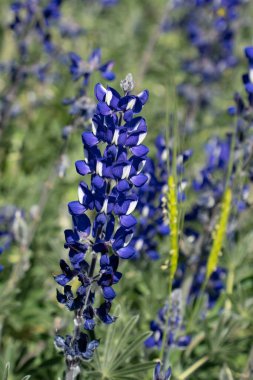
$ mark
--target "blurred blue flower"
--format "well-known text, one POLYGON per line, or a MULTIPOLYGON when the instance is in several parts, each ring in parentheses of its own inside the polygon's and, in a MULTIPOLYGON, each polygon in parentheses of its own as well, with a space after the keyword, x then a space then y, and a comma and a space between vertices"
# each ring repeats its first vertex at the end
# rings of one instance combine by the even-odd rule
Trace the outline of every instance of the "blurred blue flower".
POLYGON ((170 303, 165 305, 158 313, 157 320, 150 323, 150 328, 153 333, 145 342, 145 346, 148 348, 152 348, 156 347, 160 350, 162 346, 164 333, 166 335, 166 349, 168 350, 172 347, 176 347, 182 349, 186 348, 189 344, 191 340, 191 337, 187 335, 184 335, 183 317, 182 302, 182 295, 180 289, 175 289, 172 293, 170 299, 170 303))
MULTIPOLYGON (((168 162, 172 163, 172 149, 166 145, 165 138, 160 134, 156 140, 156 146, 157 152, 156 159, 148 158, 145 165, 143 172, 148 178, 147 182, 143 186, 138 189, 138 200, 137 210, 140 215, 137 226, 136 232, 132 241, 132 244, 136 252, 135 259, 142 255, 147 255, 152 260, 156 260, 160 258, 158 246, 159 239, 170 234, 169 223, 169 217, 167 207, 168 179, 169 174, 168 170, 171 171, 172 167, 168 167, 168 162)), ((184 172, 184 166, 192 154, 192 150, 186 150, 177 156, 177 173, 181 176, 184 172)), ((186 198, 184 190, 186 185, 186 179, 180 179, 178 183, 178 201, 181 202, 186 198)))
POLYGON ((84 85, 87 86, 89 82, 89 78, 94 71, 98 71, 101 73, 102 77, 106 79, 111 81, 111 80, 115 79, 115 75, 112 71, 114 65, 114 61, 109 61, 103 64, 101 62, 101 49, 95 49, 91 54, 87 62, 83 60, 79 55, 73 52, 69 53, 70 65, 69 69, 73 79, 75 81, 83 77, 84 81, 84 85))
POLYGON ((153 380, 170 380, 172 372, 170 366, 165 373, 163 373, 161 368, 161 364, 162 363, 158 362, 155 367, 154 373, 153 376, 153 380))

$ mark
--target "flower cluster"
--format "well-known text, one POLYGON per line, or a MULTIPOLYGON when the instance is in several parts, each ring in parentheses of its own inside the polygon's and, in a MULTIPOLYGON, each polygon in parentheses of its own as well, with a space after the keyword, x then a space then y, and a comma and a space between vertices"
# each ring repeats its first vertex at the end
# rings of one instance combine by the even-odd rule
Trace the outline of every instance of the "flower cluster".
POLYGON ((70 67, 70 71, 73 80, 77 80, 83 77, 84 85, 87 86, 89 79, 91 75, 94 71, 99 71, 103 78, 110 81, 114 79, 115 75, 112 70, 114 63, 113 61, 109 61, 104 64, 101 64, 101 49, 94 49, 86 63, 80 56, 73 52, 69 53, 70 63, 71 61, 70 67))
POLYGON ((226 69, 234 66, 237 62, 234 53, 234 45, 236 26, 236 22, 238 15, 238 8, 242 5, 242 1, 221 0, 217 1, 196 1, 194 0, 187 3, 188 9, 182 21, 180 26, 185 28, 189 42, 194 46, 197 52, 197 58, 186 61, 184 65, 184 69, 191 74, 200 76, 202 80, 209 82, 217 80, 226 69))
POLYGON ((183 56, 182 63, 182 69, 187 74, 185 79, 178 87, 178 95, 183 98, 186 104, 184 120, 186 130, 192 131, 197 112, 212 103, 214 95, 213 91, 214 85, 218 82, 225 71, 236 66, 238 61, 235 55, 235 43, 236 33, 240 25, 238 18, 239 12, 245 2, 242 0, 230 0, 206 1, 191 0, 177 4, 174 10, 180 14, 176 22, 171 21, 169 29, 173 28, 178 29, 184 33, 190 45, 194 48, 191 56, 183 56))
MULTIPOLYGON (((67 141, 71 134, 78 129, 87 130, 91 130, 91 120, 96 110, 96 106, 92 99, 87 96, 87 89, 91 75, 96 71, 100 72, 103 78, 105 78, 110 81, 115 79, 115 74, 111 71, 114 65, 114 61, 109 61, 103 64, 101 62, 101 49, 94 49, 86 63, 80 56, 73 52, 69 53, 69 71, 74 81, 76 81, 83 77, 83 81, 81 87, 78 91, 76 96, 70 98, 66 98, 63 100, 63 104, 69 107, 69 113, 73 118, 72 123, 63 127, 62 132, 62 136, 65 141, 67 141)), ((61 172, 65 173, 66 169, 66 161, 61 161, 61 172)))
MULTIPOLYGON (((18 101, 21 90, 24 91, 24 86, 29 78, 34 78, 40 82, 53 83, 58 78, 58 74, 51 69, 54 62, 59 58, 60 52, 57 46, 53 40, 54 30, 59 28, 61 13, 61 0, 49 0, 45 1, 39 0, 24 0, 22 1, 16 1, 11 4, 12 21, 9 26, 13 33, 16 50, 11 60, 6 62, 1 62, 1 72, 5 73, 7 85, 1 95, 0 104, 0 129, 3 130, 6 126, 8 119, 18 115, 23 110, 18 101)), ((33 98, 32 103, 36 104, 33 98)))
MULTIPOLYGON (((172 149, 166 146, 166 142, 164 137, 161 135, 157 137, 156 142, 157 155, 155 160, 148 158, 143 173, 147 174, 148 180, 145 185, 138 190, 138 194, 139 200, 137 208, 140 214, 137 227, 136 235, 133 240, 132 244, 134 244, 137 256, 144 254, 153 260, 159 259, 160 255, 158 251, 158 243, 159 237, 164 237, 170 233, 169 224, 169 217, 165 199, 168 192, 168 162, 171 164, 172 160, 172 149)), ((177 156, 177 173, 181 175, 184 171, 184 166, 192 154, 192 150, 186 150, 177 156)), ((179 179, 177 187, 178 201, 185 201, 185 196, 184 189, 187 183, 185 179, 179 179)))
POLYGON ((11 28, 19 40, 19 50, 22 55, 26 55, 29 47, 29 43, 30 35, 27 34, 27 29, 38 37, 40 41, 43 45, 46 52, 51 52, 55 48, 52 42, 51 28, 52 24, 59 20, 60 16, 60 9, 62 0, 49 0, 44 6, 41 0, 26 0, 24 1, 16 1, 12 3, 11 9, 13 13, 13 20, 10 25, 11 28), (20 38, 21 35, 24 38, 20 38))
MULTIPOLYGON (((78 348, 82 339, 80 328, 83 327, 87 330, 94 330, 97 316, 105 325, 114 322, 115 318, 109 314, 112 301, 116 295, 113 285, 119 282, 122 275, 118 270, 119 258, 128 259, 136 253, 130 244, 136 223, 136 219, 131 215, 138 204, 138 197, 134 188, 143 186, 147 180, 147 176, 141 173, 146 161, 148 150, 142 143, 147 133, 147 126, 144 118, 135 115, 139 113, 147 101, 149 95, 147 89, 136 96, 127 92, 123 97, 114 89, 110 87, 105 88, 99 83, 95 87, 95 94, 98 101, 96 112, 92 121, 92 132, 87 131, 82 134, 82 138, 84 149, 84 159, 76 162, 76 170, 82 176, 89 177, 89 184, 83 181, 79 184, 78 193, 78 201, 71 201, 68 206, 73 222, 73 230, 65 230, 65 247, 69 249, 69 257, 70 265, 62 259, 60 263, 62 273, 55 277, 56 282, 63 287, 63 292, 57 290, 57 299, 69 309, 75 311, 75 323, 78 328, 72 337, 56 337, 55 343, 58 348, 63 349, 65 353, 73 352, 71 363, 67 363, 69 368, 79 358, 85 359, 86 355, 80 354, 78 348), (96 306, 98 299, 94 296, 100 289, 104 300, 101 304, 96 306), (72 281, 78 281, 77 291, 72 290, 72 281), (99 269, 96 267, 99 259, 99 269)), ((89 344, 96 348, 97 342, 91 342, 84 346, 90 351, 89 344)))
MULTIPOLYGON (((25 246, 27 242, 28 236, 27 224, 26 224, 24 212, 15 206, 11 205, 7 205, 0 208, 0 254, 9 249, 13 242, 18 242, 21 246, 25 246)), ((3 266, 0 264, 0 273, 3 269, 3 266)))
POLYGON ((181 289, 176 289, 171 293, 170 303, 165 305, 158 313, 157 321, 152 321, 150 324, 150 328, 153 333, 145 342, 145 347, 150 348, 156 347, 160 350, 162 346, 164 333, 166 335, 166 350, 168 351, 171 347, 175 347, 183 349, 188 346, 191 340, 190 336, 182 334, 184 331, 183 321, 182 298, 181 289))
MULTIPOLYGON (((179 266, 174 283, 174 288, 180 287, 184 278, 186 272, 186 268, 190 267, 195 274, 188 295, 188 301, 191 302, 198 297, 203 282, 205 278, 207 258, 210 252, 212 240, 212 233, 216 224, 220 205, 225 191, 229 167, 231 164, 231 172, 228 181, 229 185, 233 187, 233 202, 234 212, 240 213, 247 209, 250 205, 249 200, 249 187, 253 177, 252 162, 251 158, 253 153, 252 126, 252 86, 251 82, 252 52, 252 47, 245 48, 245 55, 249 62, 249 73, 243 76, 243 81, 246 92, 248 96, 248 104, 247 106, 242 96, 237 92, 234 97, 235 105, 228 109, 229 114, 237 117, 236 122, 234 136, 228 134, 223 138, 212 137, 205 146, 206 160, 205 164, 193 181, 192 187, 197 196, 196 201, 189 212, 185 215, 185 227, 183 233, 183 237, 185 241, 183 254, 185 254, 187 264, 184 263, 179 266), (243 180, 238 183, 235 179, 238 172, 243 180)), ((210 276, 205 292, 207 296, 207 307, 212 309, 225 287, 226 269, 219 267, 210 276)), ((236 239, 236 232, 238 226, 234 218, 228 221, 227 233, 230 240, 236 239)))

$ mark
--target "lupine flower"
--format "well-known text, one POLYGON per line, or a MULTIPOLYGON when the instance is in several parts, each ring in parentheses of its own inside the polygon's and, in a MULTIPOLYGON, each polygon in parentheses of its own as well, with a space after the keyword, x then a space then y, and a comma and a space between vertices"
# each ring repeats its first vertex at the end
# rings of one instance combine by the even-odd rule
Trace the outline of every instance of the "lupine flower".
MULTIPOLYGON (((13 20, 10 25, 11 28, 18 37, 22 36, 25 37, 26 32, 27 28, 33 28, 33 33, 37 35, 43 44, 46 51, 51 52, 54 48, 51 36, 50 27, 54 22, 59 20, 60 16, 60 8, 62 1, 60 0, 49 0, 45 6, 42 6, 39 0, 28 0, 24 1, 16 1, 12 3, 11 9, 13 13, 13 20)), ((28 46, 28 41, 24 39, 21 39, 19 49, 20 47, 20 52, 26 53, 28 46)))
POLYGON ((73 52, 69 53, 70 63, 70 72, 72 76, 73 80, 77 80, 83 77, 84 85, 87 86, 89 79, 91 75, 94 71, 98 71, 101 73, 102 77, 108 80, 112 80, 115 78, 115 74, 112 71, 114 65, 114 61, 109 61, 101 65, 101 49, 95 49, 91 54, 86 63, 80 56, 73 52))
POLYGON ((77 54, 72 52, 69 54, 70 62, 70 72, 74 81, 78 80, 82 76, 84 79, 82 85, 77 94, 77 95, 71 98, 66 98, 63 100, 63 104, 69 107, 69 114, 75 117, 74 118, 72 125, 63 126, 62 134, 63 140, 67 140, 72 133, 79 128, 83 130, 91 130, 91 122, 96 110, 96 105, 92 99, 87 96, 87 87, 89 83, 89 79, 93 72, 97 70, 101 72, 102 76, 110 80, 114 80, 115 76, 111 70, 115 62, 111 61, 101 65, 101 49, 95 49, 92 53, 86 64, 77 54))
POLYGON ((214 96, 214 86, 221 77, 225 71, 236 66, 238 61, 235 54, 235 43, 236 33, 239 27, 238 17, 240 10, 245 2, 244 0, 234 1, 229 0, 207 1, 188 0, 190 1, 180 1, 173 4, 174 12, 178 14, 174 22, 170 14, 168 20, 164 23, 163 30, 166 31, 173 29, 179 30, 185 36, 195 52, 188 56, 183 53, 182 64, 182 69, 186 74, 185 79, 178 87, 178 94, 185 100, 185 111, 182 120, 184 127, 187 132, 191 132, 194 128, 196 116, 200 109, 212 103, 214 96))
MULTIPOLYGON (((133 188, 143 186, 148 178, 141 172, 145 164, 148 150, 142 143, 147 133, 147 129, 145 119, 134 114, 139 113, 148 99, 148 91, 145 90, 137 96, 126 94, 122 97, 117 91, 110 87, 105 88, 99 83, 95 87, 95 94, 98 101, 96 112, 92 121, 92 132, 87 131, 82 134, 82 138, 84 149, 84 159, 76 162, 76 170, 82 176, 90 178, 90 186, 82 181, 79 186, 78 193, 78 201, 70 202, 68 206, 73 222, 73 229, 65 231, 65 247, 69 249, 69 259, 70 265, 64 260, 59 261, 62 273, 55 277, 55 281, 63 288, 63 292, 57 290, 57 300, 71 310, 75 311, 75 324, 87 330, 93 330, 96 324, 96 317, 106 324, 111 324, 116 318, 110 315, 111 304, 116 295, 113 285, 117 284, 123 275, 118 271, 119 259, 128 259, 136 253, 130 244, 136 223, 136 219, 131 215, 138 204, 138 196, 133 188), (104 299, 98 307, 94 306, 96 293, 100 290, 104 299), (72 287, 72 281, 77 281, 79 285, 74 293, 72 287), (97 272, 97 263, 98 259, 100 268, 97 272), (89 218, 93 213, 94 219, 89 218)), ((56 344, 59 348, 59 338, 65 354, 76 347, 76 339, 84 339, 79 333, 67 338, 56 337, 56 344)), ((85 342, 84 356, 73 350, 71 363, 67 363, 68 367, 80 359, 85 359, 87 349, 92 357, 89 344, 96 348, 98 342, 85 342)))
POLYGON ((77 337, 74 346, 71 342, 72 337, 68 334, 64 340, 64 338, 60 336, 56 336, 55 341, 55 347, 61 351, 64 351, 65 356, 68 357, 68 360, 77 360, 75 359, 89 360, 91 359, 95 350, 98 346, 98 344, 99 344, 97 340, 89 341, 88 335, 84 333, 79 333, 81 334, 77 337))
MULTIPOLYGON (((14 242, 18 242, 21 246, 25 246, 27 242, 28 238, 28 231, 26 222, 24 212, 15 206, 9 205, 8 206, 4 206, 0 208, 0 254, 9 249, 14 242)), ((0 264, 0 271, 3 271, 3 266, 0 264)))
POLYGON ((163 335, 166 334, 166 345, 167 349, 174 347, 183 349, 188 346, 191 340, 190 336, 184 334, 182 302, 182 295, 180 289, 175 289, 171 295, 170 304, 166 304, 163 308, 159 310, 157 320, 150 323, 150 328, 153 333, 145 342, 145 346, 148 348, 152 348, 156 347, 159 349, 162 347, 163 335))
MULTIPOLYGON (((172 162, 172 149, 166 146, 165 138, 161 135, 156 138, 157 155, 155 160, 148 158, 145 165, 143 173, 147 175, 148 179, 145 185, 138 189, 138 193, 139 201, 137 207, 140 216, 138 220, 137 229, 136 233, 132 241, 132 243, 136 251, 136 259, 141 255, 148 255, 149 258, 153 260, 159 259, 160 256, 158 246, 159 239, 169 234, 170 232, 168 216, 169 217, 166 207, 167 202, 164 200, 168 192, 168 175, 169 177, 167 161, 172 162)), ((192 151, 187 150, 177 156, 177 172, 181 174, 184 172, 184 166, 192 154, 192 151)), ((178 201, 180 202, 185 200, 185 196, 184 189, 186 185, 186 179, 181 179, 177 185, 177 191, 178 201)))
POLYGON ((209 81, 217 80, 225 69, 234 66, 237 61, 234 55, 234 45, 235 25, 238 9, 242 2, 238 1, 232 1, 222 0, 217 2, 199 2, 193 1, 188 4, 189 8, 183 21, 183 24, 187 32, 188 39, 197 50, 198 57, 193 60, 189 60, 185 62, 184 68, 192 74, 196 74, 201 76, 203 80, 209 81))
POLYGON ((53 40, 53 29, 58 28, 61 14, 60 11, 62 0, 50 0, 43 2, 40 0, 24 0, 22 1, 16 1, 12 3, 10 8, 12 15, 12 20, 9 26, 14 35, 16 47, 16 55, 8 62, 2 62, 2 70, 6 75, 8 85, 1 96, 0 113, 0 134, 5 127, 8 119, 15 116, 23 110, 18 101, 20 92, 24 87, 24 83, 26 83, 28 78, 35 78, 41 82, 51 83, 56 81, 59 76, 56 72, 51 72, 52 60, 55 62, 56 58, 59 58, 59 50, 53 40), (40 54, 38 59, 34 63, 33 52, 34 48, 38 49, 38 46, 42 47, 41 52, 47 54, 40 54))
MULTIPOLYGON (((190 238, 188 248, 192 246, 186 254, 188 264, 195 273, 188 295, 188 301, 191 302, 198 297, 202 284, 205 280, 205 277, 210 277, 205 290, 207 297, 207 307, 212 309, 225 287, 226 271, 224 268, 218 266, 216 270, 210 269, 206 268, 207 262, 207 258, 211 259, 210 255, 212 240, 212 233, 219 217, 217 205, 221 203, 224 195, 227 191, 226 184, 227 173, 230 161, 232 160, 232 168, 228 182, 231 189, 233 186, 233 197, 231 207, 233 206, 239 214, 249 207, 248 196, 249 198, 249 184, 252 180, 251 169, 251 159, 253 148, 253 144, 251 132, 252 117, 251 112, 250 74, 251 68, 251 47, 245 48, 245 55, 249 61, 249 74, 243 75, 243 81, 248 98, 249 105, 247 106, 242 96, 237 93, 234 95, 235 105, 228 109, 229 114, 237 116, 236 130, 234 138, 236 142, 232 145, 232 138, 231 134, 227 134, 223 139, 215 137, 208 141, 205 148, 206 156, 206 161, 204 166, 193 181, 192 185, 197 195, 197 199, 191 210, 185 215, 186 226, 183 233, 186 238, 190 238), (235 174, 238 169, 245 180, 238 184, 234 180, 235 174), (200 244, 200 250, 196 251, 194 248, 200 244), (195 222, 195 228, 190 227, 192 222, 195 222), (198 226, 198 233, 196 230, 196 222, 198 226)), ((227 215, 224 214, 225 222, 223 228, 219 229, 219 233, 223 236, 226 232, 230 241, 236 238, 235 232, 238 227, 234 220, 227 219, 227 215)), ((181 279, 183 280, 186 267, 185 263, 179 267, 174 285, 175 289, 181 286, 181 279)), ((220 238, 216 241, 215 256, 217 261, 217 252, 221 249, 220 238)))
POLYGON ((161 369, 161 364, 159 361, 156 365, 153 376, 153 380, 169 380, 171 377, 172 372, 170 366, 164 374, 161 369))
MULTIPOLYGON (((205 307, 208 310, 213 308, 220 297, 222 293, 225 289, 226 271, 223 267, 218 266, 216 270, 214 270, 209 279, 205 291, 206 299, 206 303, 205 307)), ((206 275, 206 261, 201 259, 196 267, 193 266, 194 276, 193 274, 192 282, 189 289, 187 297, 187 303, 192 304, 199 297, 203 283, 204 283, 206 275)), ((180 263, 177 270, 176 275, 174 279, 173 285, 173 289, 181 289, 186 273, 186 269, 187 267, 185 263, 180 263)))

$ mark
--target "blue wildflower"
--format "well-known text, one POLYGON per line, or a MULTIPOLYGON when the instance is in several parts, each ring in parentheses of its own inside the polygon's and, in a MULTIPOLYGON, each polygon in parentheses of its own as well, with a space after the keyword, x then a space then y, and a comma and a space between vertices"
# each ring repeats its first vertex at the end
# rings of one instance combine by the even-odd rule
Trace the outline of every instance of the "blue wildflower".
MULTIPOLYGON (((146 119, 134 115, 139 113, 148 99, 148 93, 147 89, 137 96, 127 93, 122 98, 117 91, 110 87, 105 88, 98 83, 95 87, 95 93, 98 103, 92 122, 92 131, 85 131, 82 135, 84 151, 84 159, 76 161, 76 169, 79 174, 89 179, 89 185, 81 180, 78 190, 78 200, 70 202, 68 206, 72 218, 73 228, 65 231, 65 247, 69 249, 69 264, 64 260, 60 260, 61 274, 55 276, 55 281, 63 288, 63 292, 57 290, 57 300, 68 308, 75 311, 75 321, 79 332, 81 327, 87 330, 94 330, 97 317, 106 325, 115 322, 115 317, 110 315, 111 304, 116 295, 113 286, 120 281, 122 274, 118 271, 119 259, 128 259, 135 254, 135 249, 130 244, 133 236, 136 220, 132 214, 138 204, 138 196, 135 189, 144 185, 148 178, 141 172, 145 164, 148 150, 142 143, 147 133, 146 119), (95 295, 100 290, 104 300, 98 307, 94 307, 95 295), (73 280, 77 282, 78 286, 75 292, 72 287, 73 280)), ((79 334, 75 333, 71 338, 61 339, 65 354, 75 349, 79 334)), ((87 356, 86 352, 91 341, 81 354, 73 353, 73 358, 87 356)), ((69 369, 73 363, 71 358, 71 363, 67 363, 69 369)))
POLYGON ((172 292, 170 303, 165 305, 162 309, 159 310, 157 320, 150 323, 150 328, 153 333, 145 342, 145 346, 148 348, 152 348, 156 347, 161 350, 163 339, 164 334, 166 334, 166 346, 168 350, 172 347, 176 347, 182 349, 188 346, 191 340, 191 337, 183 334, 184 330, 182 314, 183 313, 182 306, 182 297, 181 290, 177 289, 172 292))
POLYGON ((161 364, 162 363, 158 362, 155 367, 155 368, 153 376, 153 380, 170 380, 172 372, 170 366, 164 374, 161 369, 161 364))
POLYGON ((102 77, 108 80, 112 80, 115 78, 115 74, 112 71, 114 65, 114 61, 109 61, 101 65, 101 49, 95 49, 91 54, 86 63, 78 54, 73 52, 69 53, 70 65, 70 72, 72 76, 73 80, 77 80, 83 77, 84 81, 84 85, 87 86, 91 75, 94 71, 98 71, 101 73, 102 77))
MULTIPOLYGON (((158 251, 158 239, 170 234, 166 197, 168 192, 168 168, 167 161, 172 162, 172 149, 166 146, 165 138, 161 135, 156 138, 157 155, 156 160, 149 158, 147 160, 143 172, 148 178, 147 182, 143 186, 138 189, 138 193, 139 201, 137 207, 140 216, 138 219, 137 231, 132 241, 132 244, 136 251, 136 258, 143 254, 148 255, 149 258, 153 260, 159 259, 160 255, 158 251)), ((178 155, 177 160, 177 171, 181 176, 184 172, 184 165, 192 155, 192 151, 187 150, 178 155)), ((178 201, 185 201, 185 194, 184 189, 187 182, 183 179, 178 182, 178 201)))
MULTIPOLYGON (((0 208, 0 255, 5 251, 10 248, 13 243, 18 242, 22 248, 27 245, 28 237, 28 230, 25 218, 24 212, 16 207, 17 206, 8 205, 0 208)), ((0 271, 4 270, 2 264, 0 267, 0 271)))

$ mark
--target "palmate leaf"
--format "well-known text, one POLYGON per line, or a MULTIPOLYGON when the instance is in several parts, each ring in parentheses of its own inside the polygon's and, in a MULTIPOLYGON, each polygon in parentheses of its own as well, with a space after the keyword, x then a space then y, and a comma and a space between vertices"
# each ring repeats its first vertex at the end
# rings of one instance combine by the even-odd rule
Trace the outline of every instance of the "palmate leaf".
MULTIPOLYGON (((116 336, 116 341, 113 342, 113 349, 111 344, 107 345, 109 352, 106 354, 107 360, 104 364, 113 363, 116 357, 123 351, 127 344, 129 340, 129 336, 131 336, 131 333, 134 329, 137 323, 139 318, 138 316, 133 316, 128 322, 125 327, 120 334, 116 336)), ((112 336, 108 336, 109 342, 112 342, 112 336)))
MULTIPOLYGON (((131 365, 127 365, 126 368, 114 372, 108 373, 107 371, 106 375, 98 371, 88 371, 84 373, 88 376, 87 379, 88 379, 92 378, 97 379, 103 378, 113 380, 124 380, 122 379, 131 380, 136 380, 140 379, 140 373, 146 374, 147 371, 154 368, 155 364, 156 363, 150 362, 146 362, 144 363, 131 365)), ((146 380, 146 375, 145 378, 146 380)))
POLYGON ((237 369, 234 367, 235 363, 234 358, 235 346, 238 352, 242 352, 252 339, 249 333, 245 324, 242 324, 242 320, 236 316, 222 315, 217 323, 212 323, 205 322, 205 328, 206 341, 208 348, 209 355, 215 363, 222 365, 225 361, 233 369, 237 369))
POLYGON ((125 350, 123 350, 119 356, 112 362, 113 364, 111 368, 111 370, 115 370, 115 369, 120 367, 127 359, 131 357, 132 353, 142 346, 144 341, 150 336, 150 332, 146 332, 141 334, 131 343, 131 344, 127 346, 125 350))
POLYGON ((113 377, 116 377, 114 376, 121 378, 121 376, 125 376, 130 375, 130 376, 137 373, 149 371, 148 370, 155 367, 155 363, 151 362, 145 362, 147 363, 135 364, 137 365, 128 366, 127 368, 117 371, 113 374, 113 377))
MULTIPOLYGON (((105 341, 103 353, 99 352, 99 357, 94 356, 94 360, 90 364, 93 370, 85 371, 85 376, 90 376, 87 378, 101 378, 113 380, 126 379, 139 379, 146 375, 145 371, 153 368, 155 364, 151 362, 139 363, 134 362, 135 356, 137 351, 142 351, 144 341, 150 334, 150 332, 143 332, 139 334, 136 334, 136 325, 138 320, 138 316, 131 317, 122 329, 123 320, 119 319, 116 323, 108 327, 107 335, 105 341)), ((122 319, 124 315, 122 312, 122 319)))

